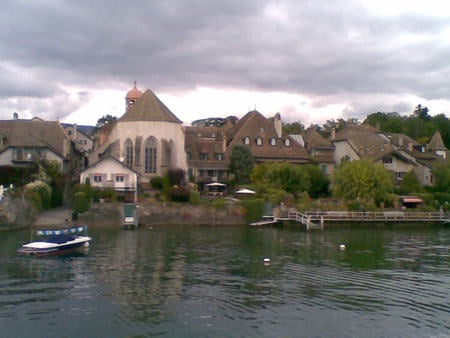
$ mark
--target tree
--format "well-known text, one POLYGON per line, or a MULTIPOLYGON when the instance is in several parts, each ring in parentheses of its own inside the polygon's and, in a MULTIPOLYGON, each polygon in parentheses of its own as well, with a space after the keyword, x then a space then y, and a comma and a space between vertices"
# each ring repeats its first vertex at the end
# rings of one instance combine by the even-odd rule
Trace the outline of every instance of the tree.
POLYGON ((253 182, 262 184, 272 188, 280 188, 287 192, 297 196, 301 194, 301 193, 310 189, 310 179, 306 167, 295 165, 285 162, 271 162, 257 165, 254 169, 251 175, 253 182))
POLYGON ((236 183, 245 184, 250 182, 250 175, 252 171, 255 164, 254 158, 249 148, 243 145, 237 145, 233 147, 231 156, 230 171, 235 177, 236 183))
POLYGON ((435 180, 434 189, 436 192, 450 193, 450 160, 446 160, 436 164, 433 170, 434 180, 435 180))
POLYGON ((421 192, 423 189, 418 178, 413 170, 412 170, 407 173, 403 179, 403 180, 400 185, 399 191, 401 194, 405 194, 416 193, 421 192))
POLYGON ((327 196, 329 192, 329 180, 327 177, 319 167, 315 165, 306 165, 304 167, 308 174, 310 182, 310 186, 308 190, 309 195, 313 198, 317 198, 327 196))
POLYGON ((303 134, 305 130, 305 126, 302 123, 298 122, 293 122, 291 123, 283 123, 282 127, 283 131, 283 133, 288 134, 303 134))
POLYGON ((107 114, 97 120, 96 127, 98 129, 102 128, 104 125, 108 124, 112 124, 116 122, 117 121, 117 117, 113 116, 109 114, 107 114))
POLYGON ((354 200, 358 200, 362 202, 378 204, 387 200, 388 194, 392 192, 394 187, 392 174, 381 164, 375 164, 370 161, 364 160, 345 162, 340 166, 336 170, 333 177, 333 192, 336 197, 349 201, 354 200))

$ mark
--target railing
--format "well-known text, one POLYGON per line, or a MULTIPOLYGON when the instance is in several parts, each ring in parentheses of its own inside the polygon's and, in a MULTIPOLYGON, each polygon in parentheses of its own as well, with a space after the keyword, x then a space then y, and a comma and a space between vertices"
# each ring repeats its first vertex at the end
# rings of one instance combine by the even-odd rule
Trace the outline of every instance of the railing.
POLYGON ((373 212, 363 212, 341 211, 306 211, 305 215, 316 221, 320 220, 329 221, 394 221, 398 220, 409 221, 445 221, 445 214, 442 212, 417 212, 395 211, 373 212))

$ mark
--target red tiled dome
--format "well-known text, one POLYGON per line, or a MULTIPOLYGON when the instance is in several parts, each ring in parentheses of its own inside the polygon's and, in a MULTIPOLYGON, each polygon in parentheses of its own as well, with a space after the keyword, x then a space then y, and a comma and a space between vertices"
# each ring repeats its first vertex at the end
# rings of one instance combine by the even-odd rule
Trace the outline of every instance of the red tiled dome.
POLYGON ((137 99, 141 97, 143 93, 138 89, 137 90, 136 84, 136 80, 134 83, 134 87, 130 90, 127 92, 126 99, 137 99))

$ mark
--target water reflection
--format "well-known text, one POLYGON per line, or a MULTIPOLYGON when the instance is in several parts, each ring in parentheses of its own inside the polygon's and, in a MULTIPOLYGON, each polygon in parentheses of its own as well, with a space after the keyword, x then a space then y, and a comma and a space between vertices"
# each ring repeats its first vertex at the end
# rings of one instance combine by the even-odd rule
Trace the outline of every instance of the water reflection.
MULTIPOLYGON (((0 240, 5 249, 0 268, 0 319, 6 322, 32 320, 44 326, 51 322, 56 333, 61 327, 73 334, 79 327, 59 324, 59 320, 68 314, 87 322, 85 327, 107 336, 148 335, 177 336, 240 336, 297 337, 300 329, 304 335, 327 336, 373 336, 420 336, 445 333, 450 330, 450 301, 448 296, 450 289, 449 256, 450 236, 447 228, 357 229, 351 228, 309 232, 296 228, 202 227, 165 227, 143 228, 133 231, 92 227, 90 233, 94 238, 87 254, 41 259, 17 256, 13 252, 14 235, 0 240), (270 264, 264 264, 264 258, 270 258, 270 264), (339 248, 344 242, 346 250, 339 248)), ((32 329, 24 325, 24 333, 32 329)))

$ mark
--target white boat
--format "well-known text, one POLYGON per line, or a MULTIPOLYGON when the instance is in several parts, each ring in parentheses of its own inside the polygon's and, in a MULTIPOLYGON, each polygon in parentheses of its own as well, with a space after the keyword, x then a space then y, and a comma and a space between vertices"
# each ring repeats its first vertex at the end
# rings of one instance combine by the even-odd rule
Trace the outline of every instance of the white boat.
POLYGON ((34 231, 36 236, 41 236, 43 240, 37 241, 31 241, 30 243, 22 245, 18 252, 30 255, 44 255, 55 254, 64 252, 82 247, 88 247, 92 237, 87 236, 87 225, 67 229, 45 230, 34 231), (85 235, 75 235, 84 232, 85 235))

